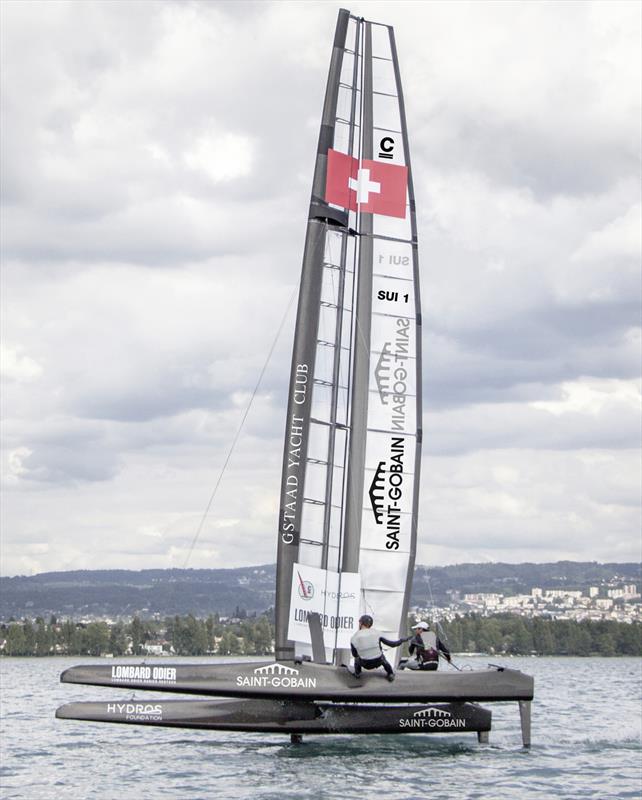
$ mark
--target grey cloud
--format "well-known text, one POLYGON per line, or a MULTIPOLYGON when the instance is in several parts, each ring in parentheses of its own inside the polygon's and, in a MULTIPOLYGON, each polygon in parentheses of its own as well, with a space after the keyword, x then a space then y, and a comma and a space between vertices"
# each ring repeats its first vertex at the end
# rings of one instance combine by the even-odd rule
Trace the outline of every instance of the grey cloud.
POLYGON ((615 398, 597 413, 581 410, 555 414, 537 407, 507 403, 497 403, 427 414, 424 421, 425 446, 428 453, 452 454, 480 450, 515 448, 520 449, 571 450, 636 448, 638 444, 639 418, 635 405, 615 398))
POLYGON ((80 481, 109 481, 118 471, 117 461, 109 451, 96 449, 89 443, 86 449, 80 450, 66 446, 54 447, 39 447, 19 457, 19 476, 21 480, 33 482, 63 484, 80 481))
MULTIPOLYGON (((336 3, 128 3, 126 15, 116 3, 7 3, 3 9, 3 345, 11 352, 3 392, 7 439, 16 469, 7 487, 8 567, 25 571, 92 563, 86 541, 99 542, 103 564, 138 567, 181 563, 297 279, 336 3), (27 554, 19 547, 22 532, 34 546, 27 554)), ((640 185, 628 174, 637 162, 637 18, 622 5, 365 4, 363 14, 394 24, 402 62, 419 215, 424 329, 425 462, 422 513, 428 530, 420 552, 439 559, 539 557, 586 555, 631 551, 627 538, 636 525, 634 474, 627 448, 637 435, 626 389, 639 371, 639 246, 635 242, 640 185), (567 385, 608 397, 597 409, 564 397, 567 385), (610 460, 626 458, 620 478, 610 460), (555 413, 533 403, 555 403, 555 413)), ((193 565, 272 560, 293 313, 291 313, 233 458, 193 565)))
POLYGON ((634 141, 625 141, 615 148, 607 135, 597 141, 590 124, 570 131, 563 128, 567 108, 552 109, 550 113, 561 126, 554 125, 534 127, 532 120, 505 120, 496 117, 491 109, 454 109, 450 106, 434 110, 433 115, 423 123, 422 132, 429 146, 422 154, 422 159, 439 165, 453 176, 463 169, 480 170, 494 182, 507 185, 529 187, 537 198, 545 200, 558 195, 602 193, 615 182, 638 172, 640 167, 639 151, 634 141))

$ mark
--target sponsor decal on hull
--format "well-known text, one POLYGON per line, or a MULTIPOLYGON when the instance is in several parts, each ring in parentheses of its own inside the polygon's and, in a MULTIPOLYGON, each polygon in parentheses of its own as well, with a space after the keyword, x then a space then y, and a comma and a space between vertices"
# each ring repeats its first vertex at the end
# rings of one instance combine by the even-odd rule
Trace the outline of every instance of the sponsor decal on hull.
POLYGON ((399 720, 399 728, 424 728, 436 730, 444 730, 461 729, 466 727, 466 720, 462 718, 453 717, 452 713, 446 710, 433 707, 428 707, 415 712, 411 718, 403 718, 399 720))
POLYGON ((250 676, 237 676, 236 681, 238 687, 252 687, 265 688, 269 687, 278 688, 316 688, 316 678, 310 677, 300 677, 298 669, 281 664, 279 662, 254 669, 254 674, 250 676))
POLYGON ((111 679, 115 682, 135 681, 143 683, 158 684, 172 684, 176 683, 176 668, 172 667, 139 665, 116 665, 111 667, 111 679))
POLYGON ((163 720, 162 707, 160 704, 128 702, 126 703, 107 703, 107 714, 122 717, 126 720, 140 722, 151 721, 158 722, 163 720))

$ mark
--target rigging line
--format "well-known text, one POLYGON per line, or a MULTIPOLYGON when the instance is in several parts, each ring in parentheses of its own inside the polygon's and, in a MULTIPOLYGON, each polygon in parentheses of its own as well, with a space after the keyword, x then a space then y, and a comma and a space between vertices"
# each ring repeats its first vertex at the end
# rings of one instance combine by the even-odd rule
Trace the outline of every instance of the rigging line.
POLYGON ((293 302, 299 288, 297 284, 293 290, 261 371, 232 442, 198 527, 190 546, 183 568, 186 568, 199 538, 223 477, 252 405, 263 379, 264 375, 284 326, 293 302))
POLYGON ((428 588, 431 619, 438 635, 443 640, 446 645, 448 645, 448 638, 440 621, 436 612, 436 607, 432 587, 431 576, 429 568, 425 566, 428 588))

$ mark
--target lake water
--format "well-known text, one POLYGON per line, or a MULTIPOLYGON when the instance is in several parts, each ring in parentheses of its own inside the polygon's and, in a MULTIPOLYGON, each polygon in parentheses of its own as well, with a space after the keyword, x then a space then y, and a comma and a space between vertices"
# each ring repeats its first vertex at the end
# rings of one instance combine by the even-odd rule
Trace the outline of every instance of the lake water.
MULTIPOLYGON (((131 691, 59 683, 59 673, 72 664, 92 662, 83 658, 0 659, 2 697, 1 778, 2 799, 115 800, 150 797, 156 798, 280 800, 284 798, 404 798, 510 800, 556 798, 603 800, 642 797, 642 660, 633 658, 509 658, 501 662, 536 676, 532 749, 522 750, 517 703, 487 705, 494 713, 489 745, 478 745, 475 733, 305 737, 303 744, 291 745, 287 737, 275 734, 224 733, 88 723, 54 719, 55 707, 76 700, 112 700, 131 697, 131 691)), ((458 657, 460 665, 484 666, 488 658, 458 657)), ((172 695, 137 692, 137 698, 169 699, 172 695)))

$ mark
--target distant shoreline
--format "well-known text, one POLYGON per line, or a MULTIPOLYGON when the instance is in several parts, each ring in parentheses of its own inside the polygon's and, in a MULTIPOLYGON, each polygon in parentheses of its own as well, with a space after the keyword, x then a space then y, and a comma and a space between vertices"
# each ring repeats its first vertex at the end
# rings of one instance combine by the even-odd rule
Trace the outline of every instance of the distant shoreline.
MULTIPOLYGON (((264 615, 229 619, 210 614, 207 618, 171 616, 160 619, 144 619, 136 617, 129 622, 113 622, 97 621, 82 623, 68 619, 60 621, 53 617, 47 622, 41 618, 0 624, 0 655, 37 657, 56 656, 162 656, 273 656, 275 632, 271 616, 264 615)), ((439 635, 453 653, 491 658, 523 657, 543 655, 560 656, 642 656, 642 623, 636 622, 559 620, 508 615, 482 617, 472 614, 467 616, 458 616, 439 626, 439 635)))

